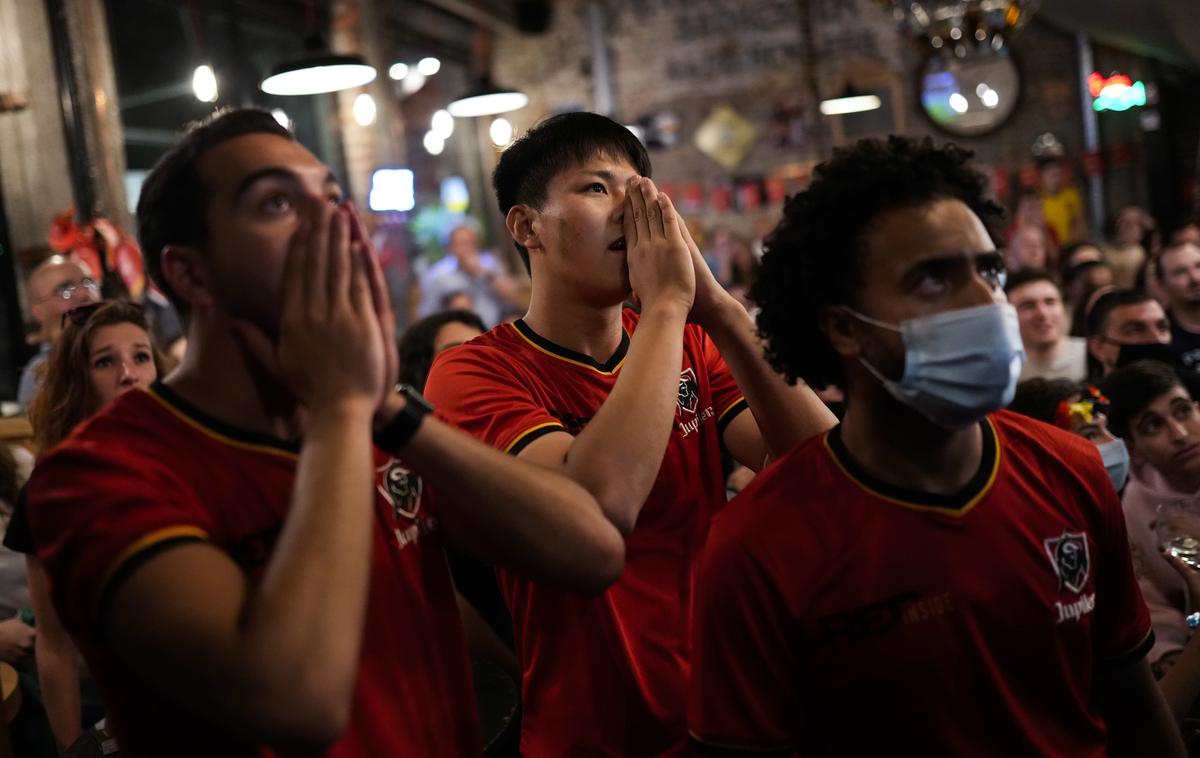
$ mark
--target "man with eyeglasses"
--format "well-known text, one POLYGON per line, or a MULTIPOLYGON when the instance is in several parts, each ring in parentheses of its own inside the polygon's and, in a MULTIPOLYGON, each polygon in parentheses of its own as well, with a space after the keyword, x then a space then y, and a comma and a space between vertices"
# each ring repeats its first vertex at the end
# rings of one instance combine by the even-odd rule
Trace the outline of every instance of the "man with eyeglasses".
POLYGON ((41 327, 35 336, 40 342, 40 351, 23 369, 20 379, 17 401, 24 410, 28 407, 40 384, 39 368, 47 359, 61 332, 62 314, 76 307, 100 300, 100 289, 86 265, 74 257, 55 255, 38 265, 31 273, 28 282, 28 290, 30 297, 30 313, 41 327))

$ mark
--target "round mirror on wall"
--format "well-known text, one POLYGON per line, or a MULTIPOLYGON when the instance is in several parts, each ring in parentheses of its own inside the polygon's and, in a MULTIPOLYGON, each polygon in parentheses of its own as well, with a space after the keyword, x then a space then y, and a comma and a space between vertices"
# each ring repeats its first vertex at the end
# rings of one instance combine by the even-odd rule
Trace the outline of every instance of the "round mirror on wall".
POLYGON ((921 108, 937 127, 955 136, 970 137, 985 135, 998 129, 1016 110, 1021 87, 1019 70, 1008 48, 997 50, 981 50, 964 57, 936 52, 926 58, 920 72, 917 85, 921 108))

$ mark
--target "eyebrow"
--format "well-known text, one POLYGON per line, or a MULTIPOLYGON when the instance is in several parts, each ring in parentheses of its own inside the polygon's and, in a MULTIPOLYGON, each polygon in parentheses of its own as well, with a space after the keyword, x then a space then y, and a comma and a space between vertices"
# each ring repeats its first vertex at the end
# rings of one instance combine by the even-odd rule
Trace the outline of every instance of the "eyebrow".
POLYGON ((925 273, 931 270, 937 270, 964 264, 964 258, 968 258, 971 264, 977 265, 982 261, 989 261, 1003 265, 1003 257, 997 249, 984 251, 949 254, 923 259, 914 263, 904 275, 905 280, 925 273))
POLYGON ((595 170, 583 169, 580 173, 585 176, 595 176, 610 182, 614 182, 616 178, 613 173, 607 170, 595 170))
MULTIPOLYGON (((277 166, 269 166, 251 173, 242 180, 235 191, 233 197, 233 204, 237 204, 245 192, 256 183, 265 179, 278 179, 294 184, 300 182, 300 177, 296 172, 289 169, 277 166)), ((329 171, 323 181, 324 185, 334 184, 341 188, 333 171, 329 171)))
MULTIPOLYGON (((109 344, 111 345, 105 345, 98 348, 91 353, 93 357, 112 350, 117 346, 109 344)), ((139 348, 150 349, 149 343, 143 342, 133 343, 132 347, 139 348)))

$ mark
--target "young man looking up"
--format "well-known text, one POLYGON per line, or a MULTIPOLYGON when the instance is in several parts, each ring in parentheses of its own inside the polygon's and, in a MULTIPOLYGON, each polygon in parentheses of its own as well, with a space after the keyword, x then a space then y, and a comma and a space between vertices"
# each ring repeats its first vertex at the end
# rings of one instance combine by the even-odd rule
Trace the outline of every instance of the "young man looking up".
POLYGON ((1050 379, 1059 378, 1079 382, 1087 376, 1087 352, 1085 339, 1068 336, 1065 310, 1061 290, 1046 270, 1023 269, 1010 276, 1005 289, 1008 300, 1017 312, 1022 340, 1027 358, 1019 380, 1038 378, 1050 379))
POLYGON ((500 208, 532 274, 532 298, 527 316, 443 354, 435 363, 427 387, 445 417, 499 449, 568 476, 594 494, 612 523, 626 535, 626 569, 620 580, 600 597, 584 597, 502 572, 501 583, 513 614, 518 654, 523 667, 522 755, 539 758, 582 754, 620 756, 677 755, 686 749, 685 690, 689 660, 685 624, 691 607, 693 564, 707 533, 710 518, 724 503, 720 445, 754 471, 798 442, 834 424, 833 417, 807 388, 790 387, 766 365, 754 326, 744 308, 718 286, 666 196, 655 190, 645 149, 625 127, 595 113, 569 113, 546 120, 505 151, 493 176, 500 208), (623 307, 631 292, 641 300, 640 314, 623 307))
POLYGON ((759 475, 714 522, 698 577, 689 724, 701 745, 785 754, 864 755, 1183 756, 1183 748, 1143 657, 1153 638, 1130 563, 1120 505, 1094 445, 1069 433, 998 409, 1011 400, 1023 358, 1016 315, 1003 298, 1004 267, 985 222, 995 223, 1000 208, 984 197, 985 178, 965 166, 969 152, 893 136, 887 141, 862 141, 817 168, 811 187, 788 201, 782 221, 770 238, 755 293, 771 360, 788 376, 846 387, 847 409, 842 425, 797 447, 759 475))
POLYGON ((1189 632, 1184 617, 1200 598, 1189 598, 1185 582, 1158 549, 1159 541, 1155 528, 1158 505, 1168 501, 1196 498, 1200 493, 1200 413, 1175 369, 1159 362, 1141 361, 1119 369, 1106 377, 1102 388, 1111 401, 1109 420, 1112 430, 1127 442, 1131 459, 1131 478, 1122 500, 1127 528, 1144 595, 1154 624, 1156 643, 1149 659, 1163 671, 1187 643, 1189 632))
POLYGON ((424 415, 418 395, 393 393, 397 368, 391 309, 377 260, 352 235, 355 227, 331 172, 264 111, 231 111, 192 129, 148 175, 138 207, 139 234, 150 272, 187 320, 189 348, 182 366, 150 391, 124 394, 40 463, 29 488, 29 515, 36 545, 53 581, 54 603, 100 685, 122 753, 132 756, 460 756, 480 753, 478 726, 457 611, 442 549, 443 535, 482 557, 594 591, 617 578, 622 542, 591 496, 565 477, 513 460, 424 415))

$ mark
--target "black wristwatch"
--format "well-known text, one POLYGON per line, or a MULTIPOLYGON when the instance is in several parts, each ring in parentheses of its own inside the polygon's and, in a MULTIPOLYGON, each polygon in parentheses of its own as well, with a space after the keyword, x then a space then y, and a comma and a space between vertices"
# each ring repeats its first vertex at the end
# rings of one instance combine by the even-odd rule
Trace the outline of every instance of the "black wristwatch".
POLYGON ((433 409, 426 399, 411 386, 406 384, 399 384, 396 388, 397 392, 405 396, 406 402, 403 408, 383 427, 373 435, 374 444, 385 452, 396 452, 405 446, 415 435, 419 429, 423 420, 433 409))

